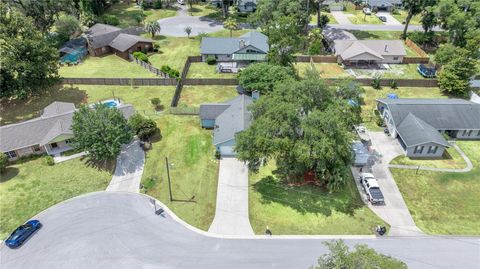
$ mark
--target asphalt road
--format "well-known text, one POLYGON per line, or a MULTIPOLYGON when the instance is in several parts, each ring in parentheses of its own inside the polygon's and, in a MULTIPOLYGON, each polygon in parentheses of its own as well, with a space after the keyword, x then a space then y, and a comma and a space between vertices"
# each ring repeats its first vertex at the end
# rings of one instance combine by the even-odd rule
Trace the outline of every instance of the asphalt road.
MULTIPOLYGON (((263 239, 225 239, 208 236, 188 229, 169 215, 159 216, 154 214, 154 210, 149 197, 131 193, 109 192, 100 192, 76 198, 53 207, 35 217, 43 222, 44 227, 21 248, 12 250, 4 246, 0 249, 1 268, 176 268, 306 268, 315 263, 317 257, 326 251, 322 243, 324 239, 263 239)), ((365 243, 381 252, 402 259, 412 268, 428 269, 433 268, 478 268, 480 261, 480 238, 440 237, 350 239, 345 240, 348 245, 365 243)))

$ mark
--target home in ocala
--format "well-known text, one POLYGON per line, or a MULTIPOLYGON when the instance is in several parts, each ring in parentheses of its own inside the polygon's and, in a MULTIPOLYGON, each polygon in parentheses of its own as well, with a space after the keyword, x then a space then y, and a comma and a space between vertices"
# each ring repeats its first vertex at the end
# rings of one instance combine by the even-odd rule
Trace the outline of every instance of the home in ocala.
MULTIPOLYGON (((41 116, 33 119, 18 123, 6 125, 0 127, 0 151, 6 155, 11 162, 23 156, 35 154, 47 154, 53 156, 72 149, 71 144, 74 137, 71 127, 73 115, 76 110, 74 103, 58 102, 54 102, 43 109, 41 116)), ((134 109, 132 105, 126 104, 122 104, 116 100, 112 101, 106 105, 117 107, 127 119, 134 113, 134 109)))
POLYGON ((459 139, 480 139, 480 104, 465 100, 459 99, 426 99, 406 98, 404 99, 377 99, 377 107, 392 137, 396 137, 408 157, 423 158, 442 157, 445 149, 450 146, 444 135, 448 135, 448 137, 459 139))
POLYGON ((403 62, 403 58, 406 56, 406 52, 403 41, 399 40, 335 40, 334 43, 333 51, 337 57, 337 61, 348 65, 363 64, 398 64, 403 62))
POLYGON ((370 9, 375 10, 391 11, 395 8, 397 8, 401 6, 402 4, 402 0, 364 0, 365 5, 367 5, 370 9))
POLYGON ((202 104, 200 107, 200 114, 201 126, 204 128, 213 129, 213 143, 217 151, 224 157, 229 157, 237 155, 234 150, 235 142, 235 135, 240 132, 246 129, 250 126, 252 119, 252 115, 248 108, 248 107, 258 95, 254 95, 254 98, 243 94, 224 103, 212 103, 202 104))
POLYGON ((87 30, 85 34, 88 44, 88 51, 91 56, 101 56, 108 53, 112 53, 124 59, 128 59, 128 55, 136 51, 149 51, 153 50, 153 45, 154 41, 140 36, 138 35, 143 31, 139 28, 135 28, 133 27, 124 29, 105 24, 97 23, 87 30))
POLYGON ((234 37, 230 38, 226 37, 203 37, 201 43, 201 50, 202 60, 206 61, 208 57, 214 57, 217 62, 233 62, 249 64, 250 62, 265 61, 268 53, 269 52, 268 37, 259 32, 251 31, 239 37, 234 37))

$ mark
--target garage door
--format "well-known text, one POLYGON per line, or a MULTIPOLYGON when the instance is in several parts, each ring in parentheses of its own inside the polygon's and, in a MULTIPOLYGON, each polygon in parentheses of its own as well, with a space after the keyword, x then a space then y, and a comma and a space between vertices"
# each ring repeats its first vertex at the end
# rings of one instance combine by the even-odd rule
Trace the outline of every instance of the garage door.
POLYGON ((221 146, 220 149, 221 156, 226 157, 232 157, 236 155, 234 151, 233 152, 233 147, 231 146, 221 146))

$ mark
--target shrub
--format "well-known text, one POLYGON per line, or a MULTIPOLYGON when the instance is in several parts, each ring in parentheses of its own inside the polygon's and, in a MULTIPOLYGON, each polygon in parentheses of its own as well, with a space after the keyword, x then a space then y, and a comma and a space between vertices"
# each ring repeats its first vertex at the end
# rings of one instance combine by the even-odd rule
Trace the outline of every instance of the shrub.
POLYGON ((390 83, 390 87, 393 89, 397 89, 397 81, 395 80, 391 80, 390 83))
POLYGON ((215 157, 217 160, 221 159, 221 155, 219 151, 217 149, 215 152, 215 157))
POLYGON ((321 53, 323 46, 322 42, 320 41, 313 41, 308 50, 309 55, 317 55, 321 53))
POLYGON ((135 57, 135 58, 148 63, 149 62, 148 57, 145 53, 138 51, 134 52, 133 53, 133 57, 135 57))
POLYGON ((129 118, 128 123, 129 126, 139 138, 143 141, 147 140, 159 130, 156 124, 156 122, 151 119, 146 118, 141 115, 137 113, 135 114, 129 118))
POLYGON ((212 65, 216 64, 216 60, 215 57, 211 56, 208 56, 206 60, 206 61, 208 65, 212 65))
POLYGON ((380 80, 381 82, 381 76, 378 75, 374 76, 374 77, 372 81, 372 85, 371 86, 375 89, 381 89, 380 80))
POLYGON ((137 23, 141 23, 145 18, 145 15, 143 14, 136 14, 135 13, 134 18, 137 23))
POLYGON ((159 109, 161 106, 161 102, 159 98, 158 97, 154 97, 156 98, 153 98, 150 100, 152 105, 154 106, 156 110, 160 110, 159 109))
POLYGON ((144 9, 147 9, 152 7, 152 2, 148 1, 142 1, 141 7, 144 9))
POLYGON ((155 0, 153 3, 153 8, 156 9, 161 9, 162 7, 162 1, 160 0, 155 0))
POLYGON ((175 78, 179 78, 180 76, 180 72, 177 70, 173 69, 169 66, 167 65, 163 65, 165 66, 162 66, 160 70, 165 73, 169 75, 170 77, 175 78))
POLYGON ((1 153, 0 154, 0 173, 3 173, 8 165, 8 158, 5 154, 1 153))
POLYGON ((106 24, 113 25, 115 26, 119 24, 119 19, 114 15, 103 15, 101 18, 102 22, 106 24))
POLYGON ((383 126, 384 124, 384 122, 379 111, 376 108, 374 111, 375 117, 375 121, 378 127, 379 126, 383 126))
POLYGON ((53 166, 55 164, 54 160, 52 156, 46 156, 45 159, 46 164, 50 166, 53 166))
POLYGON ((392 8, 391 13, 393 15, 399 15, 400 13, 398 9, 396 8, 392 8))
POLYGON ((158 52, 160 49, 160 44, 156 43, 154 43, 153 48, 153 50, 154 52, 158 52))

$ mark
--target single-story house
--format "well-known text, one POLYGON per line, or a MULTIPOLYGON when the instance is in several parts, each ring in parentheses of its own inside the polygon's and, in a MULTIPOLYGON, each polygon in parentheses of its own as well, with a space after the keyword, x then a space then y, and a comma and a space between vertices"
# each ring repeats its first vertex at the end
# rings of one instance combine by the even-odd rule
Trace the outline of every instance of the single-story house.
POLYGON ((201 126, 204 128, 213 128, 213 143, 217 151, 224 157, 229 157, 237 155, 234 151, 235 139, 236 134, 246 129, 250 126, 252 119, 251 113, 247 107, 253 102, 253 98, 247 95, 239 95, 239 96, 224 103, 214 103, 202 104, 200 107, 200 114, 201 126))
POLYGON ((203 37, 201 43, 201 50, 202 60, 206 61, 208 57, 214 57, 219 62, 241 62, 246 63, 258 61, 265 61, 268 51, 269 53, 268 37, 259 32, 251 31, 237 38, 211 37, 203 37))
POLYGON ((401 6, 402 4, 402 0, 364 0, 364 2, 370 9, 374 10, 374 9, 387 11, 391 11, 395 8, 397 8, 401 6))
MULTIPOLYGON (((11 162, 20 157, 35 154, 41 154, 56 155, 72 149, 70 145, 74 136, 71 127, 73 115, 76 110, 74 103, 58 102, 54 102, 43 109, 41 116, 30 120, 18 123, 6 125, 0 127, 0 151, 6 155, 11 162)), ((120 104, 117 107, 127 119, 134 113, 134 109, 132 105, 124 104, 120 104)))
POLYGON ((337 61, 340 63, 349 64, 395 64, 402 63, 403 59, 406 55, 406 52, 403 41, 399 40, 335 40, 333 51, 337 57, 337 61))
POLYGON ((137 51, 148 51, 153 50, 153 45, 154 41, 140 36, 138 35, 143 31, 138 28, 130 28, 122 29, 114 26, 98 23, 87 30, 85 33, 88 43, 88 51, 91 56, 100 56, 109 53, 113 53, 121 58, 128 59, 128 54, 137 51))
POLYGON ((459 99, 426 99, 406 98, 404 99, 377 99, 377 107, 392 137, 397 137, 401 145, 405 151, 406 156, 411 157, 421 157, 425 158, 442 156, 445 149, 450 146, 443 134, 459 139, 480 139, 480 104, 465 100, 459 99))
POLYGON ((236 4, 238 12, 243 13, 248 13, 255 12, 256 10, 257 4, 257 0, 236 0, 235 4, 236 4))

